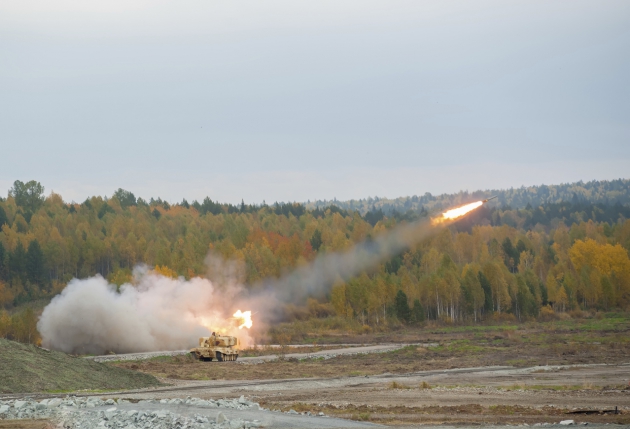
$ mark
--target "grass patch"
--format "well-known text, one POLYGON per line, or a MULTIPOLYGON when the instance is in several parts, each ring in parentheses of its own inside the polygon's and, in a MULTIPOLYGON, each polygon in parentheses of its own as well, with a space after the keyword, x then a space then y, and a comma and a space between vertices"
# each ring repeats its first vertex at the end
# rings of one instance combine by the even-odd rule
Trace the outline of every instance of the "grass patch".
POLYGON ((369 413, 361 413, 359 414, 353 414, 352 416, 352 420, 361 421, 370 421, 371 419, 371 414, 369 413))
POLYGON ((151 375, 99 363, 92 360, 74 357, 68 355, 64 353, 44 350, 33 345, 27 345, 0 338, 0 393, 58 392, 63 393, 84 389, 112 390, 131 389, 160 385, 159 381, 151 375))
POLYGON ((394 381, 390 383, 389 388, 392 389, 411 389, 411 387, 407 385, 394 381))
MULTIPOLYGON (((470 327, 463 327, 469 332, 428 336, 424 330, 417 330, 414 338, 407 338, 409 342, 438 343, 434 347, 408 346, 390 352, 339 356, 329 359, 318 358, 296 361, 285 356, 280 360, 256 364, 242 364, 230 362, 201 362, 192 360, 190 356, 182 356, 155 358, 142 361, 118 362, 113 365, 149 373, 160 377, 193 380, 245 380, 374 375, 386 373, 400 374, 421 371, 499 365, 510 365, 515 367, 596 363, 616 363, 627 362, 630 351, 630 335, 621 329, 629 324, 629 319, 624 319, 622 327, 615 330, 594 331, 577 329, 584 324, 591 323, 592 319, 571 319, 571 328, 563 328, 566 321, 524 323, 516 330, 512 329, 513 325, 493 325, 476 331, 470 327)), ((403 335, 411 335, 408 330, 403 335)), ((460 327, 449 327, 450 330, 460 327)), ((603 320, 617 320, 612 318, 603 320)))

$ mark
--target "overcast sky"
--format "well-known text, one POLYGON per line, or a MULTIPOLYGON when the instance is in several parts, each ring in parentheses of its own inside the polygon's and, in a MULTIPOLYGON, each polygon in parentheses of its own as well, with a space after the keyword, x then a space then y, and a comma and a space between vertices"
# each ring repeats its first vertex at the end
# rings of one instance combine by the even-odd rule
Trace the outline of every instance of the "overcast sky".
POLYGON ((160 196, 170 201, 210 198, 227 202, 298 201, 408 195, 630 177, 630 1, 374 1, 370 0, 264 1, 5 0, 0 2, 0 192, 6 194, 14 180, 37 180, 69 201, 81 201, 90 195, 111 195, 119 186, 145 198, 160 196))

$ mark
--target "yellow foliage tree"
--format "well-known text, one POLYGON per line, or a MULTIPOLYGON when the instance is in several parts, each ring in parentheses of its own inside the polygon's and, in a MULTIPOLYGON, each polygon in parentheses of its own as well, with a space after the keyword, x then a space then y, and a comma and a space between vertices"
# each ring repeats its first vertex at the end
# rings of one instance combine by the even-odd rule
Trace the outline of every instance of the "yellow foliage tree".
POLYGON ((14 296, 13 292, 11 290, 7 284, 1 281, 0 282, 0 307, 2 307, 13 302, 14 296))
POLYGON ((569 251, 569 255, 572 263, 578 273, 582 272, 582 269, 590 267, 598 271, 599 275, 608 277, 616 280, 613 285, 612 296, 612 300, 617 300, 616 305, 622 305, 630 302, 630 259, 626 250, 620 245, 601 244, 591 239, 587 239, 584 241, 577 239, 569 251))
POLYGON ((155 273, 161 275, 165 277, 177 278, 178 276, 176 272, 167 266, 165 265, 159 266, 161 265, 156 265, 153 270, 155 273))
POLYGON ((12 329, 11 318, 8 314, 6 310, 2 310, 0 313, 0 338, 7 338, 12 329))

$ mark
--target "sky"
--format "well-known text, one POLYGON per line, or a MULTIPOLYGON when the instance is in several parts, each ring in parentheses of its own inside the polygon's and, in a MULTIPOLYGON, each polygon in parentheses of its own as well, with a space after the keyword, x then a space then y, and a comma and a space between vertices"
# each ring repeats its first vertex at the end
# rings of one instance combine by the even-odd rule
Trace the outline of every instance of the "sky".
POLYGON ((123 0, 91 1, 7 0, 0 3, 0 193, 6 193, 15 180, 36 180, 68 201, 81 201, 92 195, 110 196, 120 187, 144 198, 157 197, 173 202, 211 197, 214 201, 251 203, 419 195, 630 177, 630 1, 572 1, 326 0, 310 1, 123 0))

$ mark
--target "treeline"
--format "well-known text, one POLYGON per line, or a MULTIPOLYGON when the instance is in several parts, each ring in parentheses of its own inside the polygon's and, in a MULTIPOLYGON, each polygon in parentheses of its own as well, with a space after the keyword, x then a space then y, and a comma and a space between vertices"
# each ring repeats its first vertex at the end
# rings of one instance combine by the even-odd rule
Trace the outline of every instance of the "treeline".
POLYGON ((588 203, 596 205, 611 206, 618 204, 626 206, 630 204, 630 179, 619 179, 610 181, 600 181, 580 182, 556 185, 546 185, 515 188, 504 190, 491 190, 470 192, 466 191, 450 194, 434 195, 427 193, 421 196, 401 197, 393 199, 374 197, 364 199, 344 201, 330 200, 308 202, 305 206, 309 209, 334 205, 347 211, 358 211, 363 214, 369 211, 381 211, 388 215, 395 213, 419 212, 424 210, 435 211, 477 200, 485 199, 496 195, 498 205, 502 207, 524 208, 529 205, 535 207, 543 205, 562 203, 588 203))
MULTIPOLYGON (((38 182, 15 182, 6 199, 0 201, 0 306, 7 308, 58 293, 71 278, 100 274, 118 284, 129 280, 136 263, 165 267, 186 278, 206 274, 205 259, 209 252, 244 263, 244 281, 249 285, 268 277, 275 277, 326 252, 341 251, 361 241, 383 234, 398 224, 428 216, 428 209, 388 214, 377 208, 361 214, 334 206, 311 210, 300 204, 228 205, 209 200, 171 204, 158 198, 146 201, 121 188, 110 198, 92 197, 81 203, 67 203, 57 194, 44 195, 44 189, 38 182)), ((630 213, 628 205, 575 200, 538 205, 526 204, 521 208, 484 206, 448 229, 350 281, 334 285, 327 302, 309 304, 317 316, 336 315, 357 320, 366 325, 386 325, 392 318, 409 322, 429 318, 471 322, 495 314, 509 314, 521 319, 537 316, 547 306, 555 310, 627 308, 630 303, 630 213)))
POLYGON ((11 315, 6 310, 0 309, 0 338, 5 338, 16 341, 31 344, 35 344, 40 345, 41 341, 40 335, 37 329, 37 322, 38 318, 32 307, 27 307, 22 310, 11 315))

